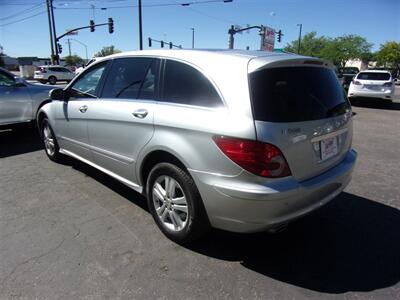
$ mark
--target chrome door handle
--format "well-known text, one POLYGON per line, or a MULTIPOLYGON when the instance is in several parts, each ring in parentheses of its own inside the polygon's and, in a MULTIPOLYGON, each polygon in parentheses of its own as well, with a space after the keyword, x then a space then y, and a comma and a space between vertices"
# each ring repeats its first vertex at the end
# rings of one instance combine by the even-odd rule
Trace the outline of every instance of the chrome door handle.
POLYGON ((146 109, 139 109, 137 110, 132 113, 133 115, 134 116, 141 119, 145 118, 147 116, 148 112, 146 109))
POLYGON ((85 113, 87 111, 88 107, 89 106, 83 105, 85 106, 81 106, 79 109, 79 110, 81 113, 85 113))

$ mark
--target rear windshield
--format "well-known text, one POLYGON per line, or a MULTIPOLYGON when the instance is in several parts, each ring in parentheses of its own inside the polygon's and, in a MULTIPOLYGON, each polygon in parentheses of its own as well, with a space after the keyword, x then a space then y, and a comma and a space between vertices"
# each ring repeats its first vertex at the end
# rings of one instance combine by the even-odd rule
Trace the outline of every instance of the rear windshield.
POLYGON ((274 122, 296 122, 314 120, 332 117, 344 113, 351 107, 344 92, 338 81, 334 71, 326 68, 318 67, 283 67, 281 68, 272 68, 260 70, 250 74, 250 80, 251 96, 253 108, 253 113, 256 120, 274 122))
POLYGON ((367 72, 363 72, 358 74, 357 79, 364 80, 372 80, 385 81, 390 80, 390 74, 388 73, 383 73, 367 72))

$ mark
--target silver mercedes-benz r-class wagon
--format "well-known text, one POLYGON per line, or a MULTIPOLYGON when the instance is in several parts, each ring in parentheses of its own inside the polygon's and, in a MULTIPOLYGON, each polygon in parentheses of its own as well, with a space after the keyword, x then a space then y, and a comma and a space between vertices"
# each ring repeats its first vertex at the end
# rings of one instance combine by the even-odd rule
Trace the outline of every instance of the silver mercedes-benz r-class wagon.
POLYGON ((55 162, 67 155, 82 161, 102 171, 147 196, 149 210, 163 233, 176 242, 187 242, 203 234, 211 227, 237 232, 275 231, 291 221, 327 203, 341 192, 350 181, 357 154, 352 148, 352 113, 350 104, 337 79, 333 67, 326 62, 315 58, 279 53, 219 50, 154 50, 117 54, 98 60, 79 75, 65 89, 53 89, 49 95, 53 101, 43 106, 38 115, 38 123, 48 157, 55 162))

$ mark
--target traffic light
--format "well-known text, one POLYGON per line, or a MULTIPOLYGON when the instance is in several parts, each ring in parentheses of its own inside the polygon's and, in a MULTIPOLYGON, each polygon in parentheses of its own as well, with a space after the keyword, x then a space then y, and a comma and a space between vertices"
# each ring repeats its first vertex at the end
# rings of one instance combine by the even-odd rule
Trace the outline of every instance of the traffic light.
POLYGON ((149 36, 148 41, 149 48, 150 47, 152 47, 152 40, 149 36))
POLYGON ((281 30, 279 30, 277 34, 278 34, 278 42, 281 42, 282 35, 283 35, 281 30))
POLYGON ((161 41, 161 48, 165 47, 164 46, 164 41, 161 41))
POLYGON ((58 43, 57 42, 58 52, 60 55, 62 52, 62 45, 58 43))
POLYGON ((114 25, 113 20, 112 18, 108 18, 108 24, 109 32, 110 34, 114 32, 114 25))
POLYGON ((90 20, 90 31, 93 32, 95 31, 95 24, 93 20, 90 20))

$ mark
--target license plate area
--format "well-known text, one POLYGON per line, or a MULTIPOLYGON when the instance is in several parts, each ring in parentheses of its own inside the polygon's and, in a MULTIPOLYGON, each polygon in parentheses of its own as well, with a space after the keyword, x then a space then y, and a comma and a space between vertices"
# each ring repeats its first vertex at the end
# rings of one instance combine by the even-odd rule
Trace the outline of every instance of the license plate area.
POLYGON ((323 161, 327 160, 332 157, 338 154, 339 150, 337 138, 337 136, 329 138, 325 139, 324 139, 320 141, 320 155, 321 161, 323 161))

